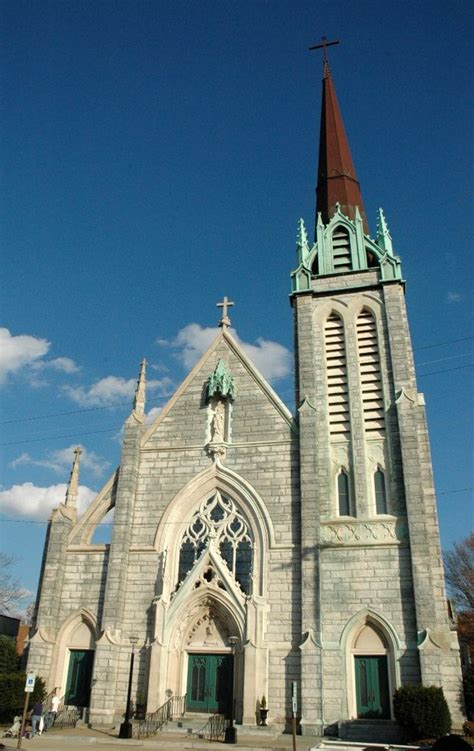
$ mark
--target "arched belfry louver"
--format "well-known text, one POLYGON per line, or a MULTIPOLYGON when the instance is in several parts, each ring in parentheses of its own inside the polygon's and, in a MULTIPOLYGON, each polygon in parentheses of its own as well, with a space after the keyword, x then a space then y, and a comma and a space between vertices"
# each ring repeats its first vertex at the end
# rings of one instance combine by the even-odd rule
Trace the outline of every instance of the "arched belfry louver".
POLYGON ((324 329, 328 399, 329 421, 329 430, 331 435, 349 438, 350 430, 350 422, 348 392, 348 383, 344 327, 342 319, 335 313, 331 313, 326 321, 324 329))
POLYGON ((352 270, 352 264, 350 242, 349 233, 345 227, 339 225, 334 228, 332 236, 333 260, 334 272, 348 271, 352 270))
POLYGON ((364 422, 364 429, 367 434, 383 436, 385 431, 384 405, 379 352, 377 336, 377 325, 373 314, 368 309, 363 309, 357 319, 356 326, 361 385, 364 422))

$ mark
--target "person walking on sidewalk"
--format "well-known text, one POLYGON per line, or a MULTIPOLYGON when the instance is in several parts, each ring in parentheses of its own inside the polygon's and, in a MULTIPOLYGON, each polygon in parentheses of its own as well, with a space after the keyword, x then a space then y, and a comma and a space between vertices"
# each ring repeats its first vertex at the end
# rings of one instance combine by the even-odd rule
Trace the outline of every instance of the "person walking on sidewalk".
POLYGON ((39 726, 43 710, 41 702, 36 702, 33 707, 31 716, 32 730, 31 736, 34 737, 39 730, 39 726))

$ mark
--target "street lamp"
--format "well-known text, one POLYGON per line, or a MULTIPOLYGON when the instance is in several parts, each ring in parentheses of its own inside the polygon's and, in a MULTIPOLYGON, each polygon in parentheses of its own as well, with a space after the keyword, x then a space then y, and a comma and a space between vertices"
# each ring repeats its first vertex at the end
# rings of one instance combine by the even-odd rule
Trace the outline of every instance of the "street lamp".
POLYGON ((224 742, 230 744, 237 744, 237 730, 234 724, 235 714, 235 658, 236 646, 239 642, 239 637, 235 636, 230 636, 227 641, 230 645, 233 658, 233 669, 232 692, 230 722, 225 731, 225 735, 224 742))
POLYGON ((124 739, 132 738, 132 731, 133 731, 131 719, 131 697, 133 674, 135 651, 135 646, 138 641, 138 636, 132 635, 128 638, 132 647, 131 654, 129 677, 126 709, 124 721, 120 726, 119 734, 119 738, 124 739))

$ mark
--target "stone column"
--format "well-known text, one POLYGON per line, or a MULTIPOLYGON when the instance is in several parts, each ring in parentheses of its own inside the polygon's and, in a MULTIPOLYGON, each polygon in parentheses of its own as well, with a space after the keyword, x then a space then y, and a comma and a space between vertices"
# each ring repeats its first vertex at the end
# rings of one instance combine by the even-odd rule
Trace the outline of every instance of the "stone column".
POLYGON ((77 514, 75 507, 63 503, 52 511, 48 525, 38 591, 37 609, 35 621, 35 633, 30 642, 28 660, 28 670, 34 670, 37 674, 45 679, 48 692, 54 688, 54 677, 51 673, 52 659, 57 633, 60 626, 60 611, 66 564, 66 556, 70 532, 76 522, 77 514))
POLYGON ((424 685, 442 684, 454 723, 458 725, 462 719, 459 701, 461 682, 459 647, 456 633, 450 630, 447 608, 431 458, 423 395, 417 391, 413 358, 402 285, 384 285, 384 296, 386 307, 388 337, 391 354, 403 473, 403 482, 410 540, 411 566, 415 600, 421 675, 424 685))
MULTIPOLYGON (((145 428, 143 416, 138 416, 134 410, 126 422, 125 426, 121 461, 119 470, 115 502, 115 512, 110 551, 101 627, 102 635, 96 645, 90 715, 92 724, 112 722, 119 718, 125 709, 128 678, 127 666, 130 658, 130 647, 128 630, 124 628, 124 619, 128 576, 129 552, 132 536, 133 511, 139 470, 141 439, 145 428)), ((140 644, 145 635, 137 634, 140 644)))
MULTIPOLYGON (((314 302, 311 294, 297 296, 293 302, 295 309, 296 360, 299 425, 301 519, 301 580, 302 602, 302 633, 319 632, 320 626, 319 589, 319 560, 318 553, 321 508, 327 508, 330 503, 329 494, 330 483, 322 480, 328 476, 330 463, 327 421, 327 407, 323 380, 317 376, 317 369, 321 361, 317 356, 315 349, 316 336, 313 324, 314 302), (320 478, 321 482, 315 483, 316 475, 320 478)), ((301 726, 304 734, 318 733, 322 725, 322 704, 320 675, 321 667, 321 651, 301 649, 301 726)))

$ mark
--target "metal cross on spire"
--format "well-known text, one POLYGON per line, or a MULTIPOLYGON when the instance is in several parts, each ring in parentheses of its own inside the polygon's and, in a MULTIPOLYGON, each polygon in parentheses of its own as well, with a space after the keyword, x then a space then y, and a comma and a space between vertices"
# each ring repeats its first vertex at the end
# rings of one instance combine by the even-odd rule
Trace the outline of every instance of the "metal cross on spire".
POLYGON ((329 71, 329 64, 327 52, 327 47, 341 43, 339 40, 328 41, 326 37, 323 35, 321 43, 310 47, 309 49, 310 51, 322 48, 323 50, 323 56, 324 70, 325 76, 329 71))
POLYGON ((228 315, 228 307, 234 306, 234 302, 230 301, 225 295, 223 301, 216 304, 216 306, 222 308, 222 315, 219 321, 219 326, 223 328, 229 327, 232 324, 228 315))

